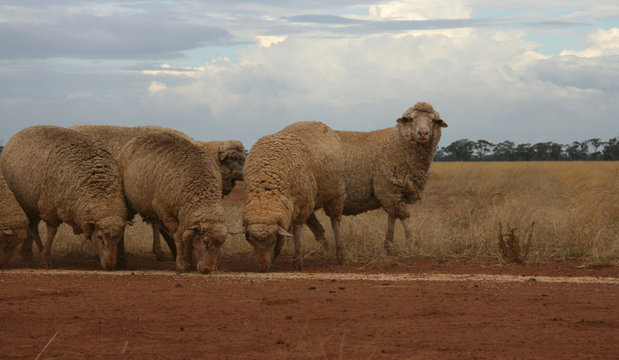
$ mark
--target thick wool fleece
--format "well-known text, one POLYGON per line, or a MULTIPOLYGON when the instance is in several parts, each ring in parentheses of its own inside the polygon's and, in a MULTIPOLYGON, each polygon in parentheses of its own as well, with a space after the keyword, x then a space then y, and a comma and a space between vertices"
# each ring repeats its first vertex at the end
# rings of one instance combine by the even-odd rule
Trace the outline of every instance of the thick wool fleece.
POLYGON ((94 226, 99 220, 111 217, 126 219, 127 213, 118 166, 109 151, 102 145, 75 131, 54 126, 34 126, 21 131, 8 141, 0 159, 0 165, 7 181, 16 198, 32 222, 42 219, 49 225, 56 226, 63 222, 69 224, 77 234, 84 232, 86 237, 90 236, 94 226))
POLYGON ((278 224, 287 230, 292 223, 303 223, 315 209, 323 207, 328 216, 340 217, 343 198, 345 193, 342 173, 343 163, 340 140, 333 130, 320 122, 301 122, 290 125, 278 133, 261 138, 253 147, 247 159, 244 172, 245 194, 244 225, 259 223, 278 224))

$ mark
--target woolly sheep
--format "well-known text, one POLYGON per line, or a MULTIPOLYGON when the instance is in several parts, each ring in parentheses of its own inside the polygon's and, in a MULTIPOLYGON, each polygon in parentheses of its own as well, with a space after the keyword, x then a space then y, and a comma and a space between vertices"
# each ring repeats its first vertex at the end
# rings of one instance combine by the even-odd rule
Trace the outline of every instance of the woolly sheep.
POLYGON ((245 150, 242 142, 235 140, 223 140, 221 141, 194 141, 195 144, 210 153, 218 164, 222 178, 222 193, 224 196, 230 193, 235 185, 236 181, 243 181, 243 171, 245 160, 245 150))
MULTIPOLYGON (((382 207, 388 214, 387 232, 384 245, 387 252, 392 253, 392 246, 395 220, 399 218, 403 225, 407 241, 412 241, 412 230, 408 205, 420 199, 429 176, 429 170, 436 148, 441 136, 441 128, 448 126, 429 103, 420 102, 407 110, 397 121, 397 127, 368 132, 336 131, 341 139, 345 161, 344 172, 346 184, 346 196, 343 215, 354 215, 382 207)), ((307 223, 317 240, 324 241, 324 230, 313 213, 307 223)))
POLYGON ((177 271, 182 272, 189 270, 193 248, 193 260, 197 265, 199 271, 204 273, 215 270, 220 250, 227 237, 227 230, 221 196, 221 176, 214 160, 208 153, 195 146, 191 141, 172 133, 155 133, 137 137, 129 142, 121 151, 119 162, 127 203, 131 212, 137 212, 144 218, 157 225, 164 235, 174 239, 178 253, 176 257, 177 271))
POLYGON ((0 170, 0 269, 6 266, 16 246, 28 237, 28 219, 26 215, 8 186, 0 170))
POLYGON ((300 239, 300 232, 303 225, 314 210, 322 207, 330 218, 335 236, 337 260, 343 262, 343 250, 340 240, 339 229, 345 194, 343 172, 344 159, 339 138, 333 130, 326 125, 318 122, 300 122, 288 126, 279 132, 259 139, 253 147, 247 158, 244 172, 245 194, 245 205, 243 215, 243 231, 248 242, 254 247, 259 271, 268 271, 272 263, 277 257, 287 238, 293 237, 295 246, 294 265, 297 270, 302 270, 302 261, 300 239), (292 228, 294 236, 287 232, 292 228))
MULTIPOLYGON (((208 151, 216 161, 222 176, 222 195, 226 195, 231 191, 234 186, 236 181, 242 180, 242 171, 245 159, 245 152, 243 144, 237 140, 224 140, 222 141, 193 141, 196 145, 208 151)), ((180 131, 164 127, 154 126, 144 126, 132 127, 105 125, 79 125, 70 128, 89 136, 104 144, 112 153, 117 160, 124 145, 125 145, 134 138, 143 135, 162 132, 172 133, 184 138, 191 140, 189 136, 180 131)), ((152 228, 153 238, 152 250, 158 260, 163 260, 165 257, 160 241, 159 230, 154 224, 152 228)), ((167 236, 163 236, 174 257, 176 257, 176 249, 173 239, 167 236)))
MULTIPOLYGON (((13 136, 6 145, 0 159, 0 164, 7 183, 29 219, 30 232, 41 249, 41 243, 38 233, 38 224, 41 219, 47 224, 47 236, 45 245, 40 256, 40 264, 45 267, 51 267, 51 248, 58 227, 63 221, 71 226, 76 234, 82 234, 94 244, 100 258, 101 266, 106 270, 112 269, 116 266, 117 245, 123 235, 127 216, 118 166, 110 153, 105 147, 86 136, 75 131, 54 126, 34 126, 25 129, 13 136)), ((25 254, 31 254, 31 249, 25 248, 25 254)))

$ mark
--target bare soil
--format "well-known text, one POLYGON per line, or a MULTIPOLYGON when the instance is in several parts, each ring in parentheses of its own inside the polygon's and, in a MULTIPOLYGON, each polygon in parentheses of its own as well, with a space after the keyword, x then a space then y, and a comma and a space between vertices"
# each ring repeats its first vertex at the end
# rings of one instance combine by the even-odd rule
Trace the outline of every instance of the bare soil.
POLYGON ((55 256, 55 270, 44 271, 13 260, 10 269, 0 272, 0 359, 273 359, 619 359, 619 269, 612 267, 590 269, 568 262, 531 266, 513 265, 501 266, 476 262, 439 262, 431 259, 385 260, 374 263, 341 266, 330 260, 309 260, 303 273, 292 273, 292 259, 279 258, 272 273, 255 274, 251 257, 239 256, 221 259, 221 272, 208 275, 174 273, 173 261, 156 262, 151 254, 130 254, 128 271, 102 272, 95 258, 77 259, 55 256))

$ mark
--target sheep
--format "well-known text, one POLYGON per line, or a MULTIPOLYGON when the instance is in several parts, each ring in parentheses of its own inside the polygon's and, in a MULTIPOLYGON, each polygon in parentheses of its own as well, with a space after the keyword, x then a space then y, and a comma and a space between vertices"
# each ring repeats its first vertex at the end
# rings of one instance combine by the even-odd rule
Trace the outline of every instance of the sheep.
MULTIPOLYGON (((105 147, 86 136, 75 131, 55 126, 48 125, 30 127, 22 130, 12 137, 6 145, 0 159, 0 166, 8 185, 28 217, 30 232, 41 251, 42 246, 38 232, 38 224, 40 220, 46 221, 47 229, 46 243, 40 254, 40 264, 44 267, 51 267, 51 248, 58 227, 63 221, 71 226, 75 234, 82 234, 91 241, 98 253, 102 268, 108 270, 112 269, 116 266, 117 245, 123 235, 127 216, 118 166, 111 154, 105 147)), ((32 254, 31 249, 22 247, 22 251, 32 254)))
MULTIPOLYGON (((226 195, 230 193, 236 182, 242 180, 242 171, 245 159, 245 153, 243 145, 239 140, 225 140, 223 141, 193 141, 196 145, 208 151, 216 161, 219 167, 222 178, 222 196, 226 195)), ((132 127, 105 125, 79 125, 70 127, 72 129, 92 137, 107 146, 117 160, 123 147, 123 146, 134 138, 138 136, 154 133, 165 132, 172 133, 184 138, 191 140, 189 136, 180 131, 164 127, 154 126, 144 126, 132 127)), ((160 242, 159 230, 155 225, 152 225, 153 240, 152 251, 158 260, 162 260, 166 258, 160 242)), ((164 233, 164 238, 171 251, 174 258, 176 258, 176 248, 174 244, 174 240, 164 233)))
POLYGON ((28 219, 26 215, 8 186, 0 170, 0 269, 4 268, 7 264, 16 246, 28 237, 28 219))
POLYGON ((193 249, 193 262, 197 264, 198 271, 205 273, 215 270, 220 250, 227 237, 227 231, 221 194, 221 176, 214 160, 206 151, 202 150, 183 137, 170 133, 161 132, 136 137, 124 146, 119 158, 119 162, 127 203, 131 214, 138 213, 144 218, 157 225, 164 235, 174 239, 177 251, 176 266, 178 272, 186 272, 192 262, 192 247, 193 249))
POLYGON ((301 256, 300 233, 302 226, 314 210, 322 207, 331 219, 336 245, 336 254, 339 262, 343 262, 343 250, 340 240, 339 230, 345 195, 343 174, 344 158, 339 137, 331 128, 321 122, 299 122, 288 126, 277 133, 260 138, 252 148, 247 158, 244 171, 245 197, 243 216, 243 228, 239 231, 245 233, 246 239, 254 248, 259 271, 268 271, 289 237, 294 239, 295 250, 293 264, 298 271, 303 269, 303 261, 301 256))
POLYGON ((222 195, 226 195, 231 192, 237 181, 243 181, 243 170, 245 159, 245 151, 242 142, 237 140, 224 140, 222 141, 194 141, 195 144, 205 150, 213 156, 219 167, 222 177, 222 195))
MULTIPOLYGON (((336 131, 340 138, 345 159, 344 173, 346 184, 346 198, 343 211, 343 215, 354 215, 382 207, 388 213, 388 221, 384 247, 388 254, 393 254, 392 248, 395 220, 400 219, 404 228, 406 240, 411 242, 413 236, 408 205, 420 199, 429 176, 429 170, 436 148, 441 136, 441 128, 448 126, 429 103, 419 102, 407 110, 397 121, 396 127, 367 132, 336 131)), ((324 243, 324 230, 313 213, 308 219, 307 224, 317 240, 324 243)))

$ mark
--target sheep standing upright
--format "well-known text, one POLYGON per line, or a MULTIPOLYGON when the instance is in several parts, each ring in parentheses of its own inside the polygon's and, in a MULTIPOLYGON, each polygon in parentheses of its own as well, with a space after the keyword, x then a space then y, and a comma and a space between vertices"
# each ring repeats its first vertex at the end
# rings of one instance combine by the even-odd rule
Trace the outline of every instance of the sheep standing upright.
POLYGON ((0 269, 6 266, 16 246, 28 237, 28 219, 26 215, 8 186, 0 169, 0 269))
MULTIPOLYGON (((387 252, 392 253, 392 248, 395 220, 399 218, 403 225, 407 241, 411 242, 413 236, 408 205, 420 199, 429 175, 429 170, 436 148, 441 136, 441 128, 448 126, 429 103, 420 102, 407 110, 397 121, 397 127, 368 132, 336 131, 341 139, 345 161, 344 172, 346 184, 346 198, 343 215, 354 215, 382 207, 388 214, 387 232, 384 245, 387 252)), ((317 240, 321 241, 324 237, 324 230, 313 213, 307 223, 317 240)))
MULTIPOLYGON (((51 267, 51 248, 58 227, 63 221, 71 226, 76 234, 84 234, 96 247, 103 269, 112 269, 116 266, 117 245, 123 235, 127 217, 127 213, 118 166, 111 154, 105 147, 86 136, 75 131, 54 126, 34 126, 21 131, 11 138, 4 149, 0 161, 0 165, 8 185, 28 217, 31 234, 41 249, 41 243, 38 233, 38 224, 41 219, 47 224, 47 236, 45 245, 40 256, 40 264, 45 267, 51 267)), ((21 247, 26 255, 32 254, 31 249, 21 247)))
POLYGON ((295 247, 294 258, 294 265, 297 270, 302 270, 303 263, 301 254, 300 233, 302 226, 314 210, 322 207, 331 220, 335 237, 337 260, 343 262, 343 251, 340 239, 339 229, 345 194, 343 172, 344 159, 339 138, 335 132, 326 125, 318 122, 301 122, 290 125, 277 133, 263 137, 253 146, 247 158, 244 172, 245 194, 245 205, 243 215, 243 222, 246 239, 255 249, 259 271, 267 271, 285 243, 286 238, 292 236, 288 231, 292 226, 295 247))
POLYGON ((169 133, 155 133, 138 137, 130 141, 121 152, 119 161, 128 207, 158 226, 165 235, 174 239, 177 251, 176 262, 177 271, 183 272, 188 270, 192 262, 196 262, 199 272, 215 271, 220 250, 227 237, 227 230, 221 196, 221 176, 214 160, 206 151, 202 150, 185 138, 169 133), (191 257, 193 248, 193 261, 191 257))

